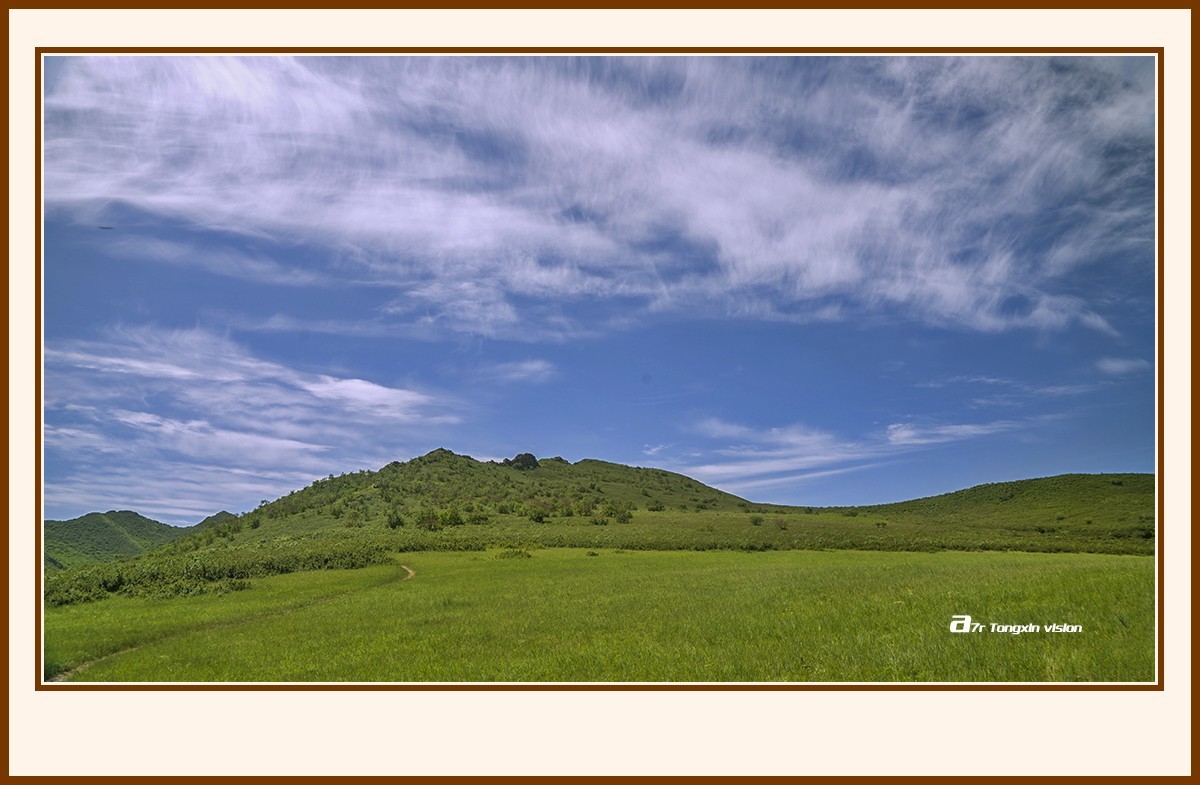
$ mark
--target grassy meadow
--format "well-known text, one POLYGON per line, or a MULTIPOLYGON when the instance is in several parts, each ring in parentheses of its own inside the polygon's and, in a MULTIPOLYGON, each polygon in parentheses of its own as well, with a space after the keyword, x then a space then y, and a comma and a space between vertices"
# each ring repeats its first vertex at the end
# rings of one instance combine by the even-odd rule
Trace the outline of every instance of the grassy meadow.
MULTIPOLYGON (((439 450, 407 462, 321 480, 242 515, 219 514, 156 548, 48 572, 45 581, 44 677, 62 681, 323 681, 348 682, 501 681, 789 681, 1148 681, 1154 679, 1154 478, 1150 475, 1072 475, 996 484, 890 505, 824 508, 757 505, 674 473, 587 460, 574 463, 525 455, 497 464, 439 450), (986 624, 1082 624, 1081 633, 952 634, 950 618, 965 613, 986 624)), ((75 543, 105 535, 100 528, 70 532, 75 543)), ((86 515, 77 524, 103 523, 86 515)))
POLYGON ((122 597, 46 610, 45 677, 82 681, 317 681, 348 682, 497 681, 698 682, 1149 681, 1154 679, 1154 559, 1094 554, 982 553, 655 551, 558 548, 554 549, 403 553, 390 563, 357 569, 300 572, 255 579, 251 591, 175 598, 122 597), (952 634, 948 624, 956 613, 999 624, 1079 624, 1082 633, 952 634))

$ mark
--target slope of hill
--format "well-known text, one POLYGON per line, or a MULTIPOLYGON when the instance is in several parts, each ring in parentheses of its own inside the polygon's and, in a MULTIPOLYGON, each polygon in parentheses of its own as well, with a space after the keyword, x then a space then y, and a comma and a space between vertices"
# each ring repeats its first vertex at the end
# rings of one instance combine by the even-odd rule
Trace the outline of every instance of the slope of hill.
MULTIPOLYGON (((1051 477, 986 484, 935 496, 887 504, 853 507, 803 508, 769 506, 764 509, 786 513, 801 509, 808 513, 835 514, 853 518, 860 516, 889 525, 919 526, 928 535, 968 528, 978 532, 1005 533, 1029 537, 1050 545, 1058 539, 1074 537, 1094 542, 1108 540, 1141 540, 1146 550, 1130 545, 1134 552, 1151 552, 1155 533, 1155 476, 1150 474, 1066 474, 1051 477)), ((1056 548, 1020 547, 1013 550, 1052 550, 1056 548)))
POLYGON ((597 460, 568 461, 521 455, 501 463, 480 461, 442 449, 371 471, 327 477, 241 515, 218 515, 168 544, 134 560, 59 573, 47 581, 47 603, 59 604, 100 598, 110 593, 165 595, 243 589, 250 578, 290 571, 361 566, 389 560, 395 552, 563 547, 680 550, 868 550, 913 551, 970 550, 1151 554, 1155 552, 1154 479, 1152 475, 1072 475, 982 486, 945 495, 889 505, 827 508, 758 505, 665 470, 629 467, 597 460))
POLYGON ((184 536, 188 530, 158 522, 128 510, 103 512, 93 512, 74 519, 62 521, 48 520, 44 522, 44 562, 47 570, 55 570, 136 555, 184 536))
MULTIPOLYGON (((375 472, 361 472, 323 479, 226 523, 226 527, 247 523, 255 529, 252 539, 268 539, 280 534, 297 535, 331 528, 358 529, 400 528, 407 525, 431 531, 456 529, 458 524, 531 523, 557 525, 642 522, 685 528, 695 523, 744 522, 767 515, 786 531, 789 520, 799 531, 856 531, 867 523, 895 542, 896 528, 912 531, 914 548, 924 539, 966 531, 979 535, 1005 534, 1029 538, 1031 547, 1011 547, 1015 550, 1055 550, 1053 534, 1079 540, 1154 539, 1154 476, 1147 474, 1079 474, 983 485, 938 496, 890 504, 858 507, 797 507, 755 504, 673 472, 586 459, 573 464, 557 458, 534 460, 536 466, 524 465, 519 458, 502 464, 480 461, 445 450, 437 450, 407 462, 394 462, 375 472)), ((972 545, 954 541, 949 547, 996 548, 978 540, 972 545)))
POLYGON ((185 532, 191 533, 204 530, 208 528, 216 526, 238 517, 237 515, 224 510, 207 517, 198 523, 190 527, 186 527, 185 532))
POLYGON ((446 512, 444 524, 454 520, 455 512, 461 522, 485 523, 497 517, 514 516, 540 522, 550 519, 600 515, 618 519, 638 508, 654 511, 667 509, 712 510, 747 509, 749 502, 666 470, 631 467, 587 458, 572 464, 560 458, 537 459, 527 453, 506 464, 479 461, 441 448, 409 461, 390 463, 376 472, 365 471, 322 479, 242 516, 262 524, 264 536, 283 528, 293 534, 335 525, 349 527, 381 525, 396 517, 417 519, 431 512, 446 512))
POLYGON ((886 505, 857 508, 864 512, 875 512, 901 519, 919 520, 929 525, 946 525, 967 517, 976 525, 1013 528, 1045 534, 1083 529, 1129 538, 1154 539, 1154 512, 1155 478, 1149 474, 1067 474, 1052 477, 987 484, 941 495, 886 505))

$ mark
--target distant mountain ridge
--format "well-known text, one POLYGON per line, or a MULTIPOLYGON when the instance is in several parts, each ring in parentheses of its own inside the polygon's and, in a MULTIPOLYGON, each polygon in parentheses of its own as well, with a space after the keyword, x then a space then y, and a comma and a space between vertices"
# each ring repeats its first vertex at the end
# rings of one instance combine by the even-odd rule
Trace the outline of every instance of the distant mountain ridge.
POLYGON ((225 511, 219 512, 190 527, 176 527, 151 519, 131 510, 111 510, 107 512, 92 512, 70 520, 48 520, 44 522, 44 565, 49 572, 92 563, 105 562, 136 555, 179 539, 189 534, 221 523, 237 516, 225 511))

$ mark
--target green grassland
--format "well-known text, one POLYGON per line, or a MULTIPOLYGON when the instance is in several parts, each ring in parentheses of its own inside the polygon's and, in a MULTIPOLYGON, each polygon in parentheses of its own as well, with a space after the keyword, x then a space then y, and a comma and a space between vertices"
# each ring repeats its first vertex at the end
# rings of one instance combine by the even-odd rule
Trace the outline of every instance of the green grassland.
POLYGON ((46 616, 45 676, 85 681, 515 681, 826 682, 859 681, 1151 681, 1154 677, 1154 561, 1146 557, 1081 554, 946 552, 941 553, 661 551, 563 549, 524 551, 418 552, 362 569, 295 573, 254 580, 253 591, 188 598, 126 598, 48 609, 46 616), (1079 633, 951 634, 948 623, 956 613, 999 624, 1079 624, 1079 633))
POLYGON ((581 680, 885 680, 1144 680, 1153 678, 1154 477, 1150 475, 1071 475, 981 486, 950 494, 888 505, 826 508, 757 505, 677 474, 602 462, 518 457, 501 465, 439 450, 411 461, 325 479, 241 515, 222 515, 144 553, 46 574, 45 674, 92 680, 581 680), (1005 635, 961 636, 948 633, 949 616, 965 613, 999 623, 1084 623, 1086 632, 1009 641, 1005 635), (400 561, 418 570, 418 579, 404 581, 400 561), (534 558, 496 559, 496 554, 528 554, 534 558))
POLYGON ((229 516, 137 557, 61 571, 46 577, 46 603, 51 606, 102 599, 110 595, 169 596, 220 593, 246 587, 248 579, 301 570, 346 568, 378 563, 390 553, 414 551, 471 551, 497 546, 611 548, 635 550, 818 550, 1078 552, 1149 555, 1154 553, 1154 487, 1152 475, 1071 475, 982 486, 951 494, 890 505, 826 508, 756 505, 677 474, 593 461, 542 460, 537 468, 525 469, 476 461, 444 450, 405 463, 324 480, 239 516, 229 516))

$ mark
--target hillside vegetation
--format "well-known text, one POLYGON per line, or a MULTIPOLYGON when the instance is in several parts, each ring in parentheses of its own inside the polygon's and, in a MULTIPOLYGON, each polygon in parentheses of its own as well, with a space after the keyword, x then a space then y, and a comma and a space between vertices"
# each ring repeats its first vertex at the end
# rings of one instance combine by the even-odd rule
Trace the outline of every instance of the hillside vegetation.
POLYGON ((889 505, 827 508, 757 505, 672 472, 585 459, 573 464, 559 458, 539 459, 525 453, 503 463, 483 462, 442 449, 407 462, 392 462, 378 471, 329 476, 242 515, 225 517, 131 560, 81 567, 47 576, 46 604, 58 605, 103 598, 115 593, 131 596, 169 596, 223 592, 246 587, 250 579, 298 570, 355 567, 387 562, 392 553, 410 551, 480 551, 497 545, 514 551, 542 547, 619 548, 634 550, 809 550, 1082 552, 1149 555, 1155 552, 1154 479, 1152 475, 1072 475, 982 486, 946 495, 889 505))
POLYGON ((132 556, 173 541, 187 534, 188 530, 155 521, 128 510, 103 512, 93 512, 74 519, 62 521, 49 520, 44 522, 44 563, 47 570, 51 571, 132 556))

